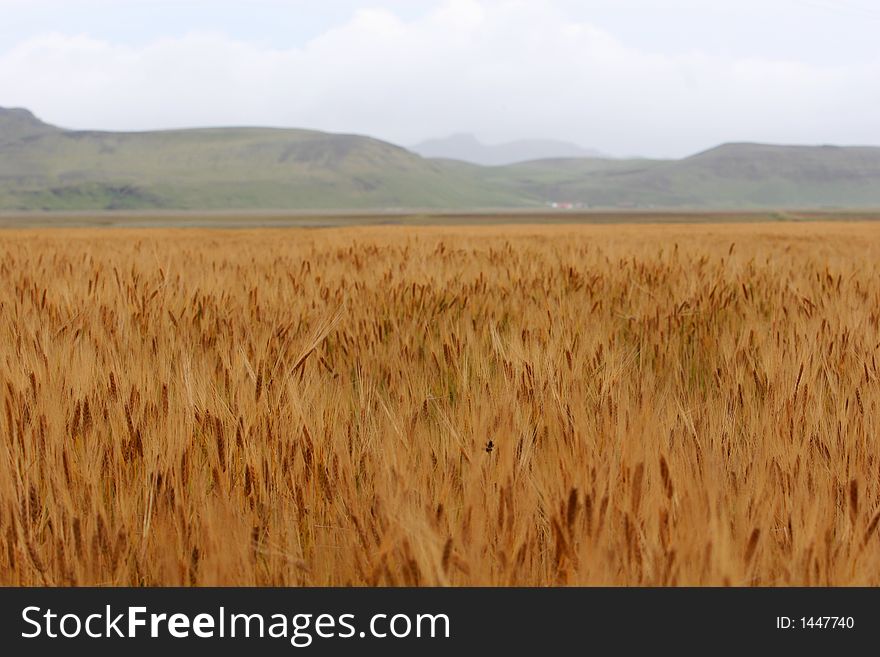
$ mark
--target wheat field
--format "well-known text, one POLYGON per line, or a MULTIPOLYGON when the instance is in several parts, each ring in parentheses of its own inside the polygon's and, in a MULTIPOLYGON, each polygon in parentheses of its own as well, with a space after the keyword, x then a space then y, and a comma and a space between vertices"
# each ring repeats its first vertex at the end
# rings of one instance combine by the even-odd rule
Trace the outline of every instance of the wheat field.
POLYGON ((746 224, 742 225, 390 227, 314 230, 7 230, 0 236, 0 585, 880 585, 880 436, 877 423, 880 400, 880 223, 746 224))

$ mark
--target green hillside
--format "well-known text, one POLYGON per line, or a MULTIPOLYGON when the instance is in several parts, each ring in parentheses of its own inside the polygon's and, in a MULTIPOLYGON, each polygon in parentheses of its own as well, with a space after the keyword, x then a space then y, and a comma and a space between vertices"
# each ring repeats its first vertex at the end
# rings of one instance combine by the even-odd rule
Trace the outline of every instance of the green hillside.
POLYGON ((40 121, 25 109, 0 110, 0 211, 101 210, 307 210, 537 208, 556 202, 596 208, 718 208, 827 207, 850 208, 880 207, 880 147, 797 147, 751 144, 728 144, 679 160, 615 159, 590 158, 541 160, 504 166, 486 167, 453 160, 426 159, 397 146, 371 138, 291 129, 233 128, 124 133, 61 130, 40 121))
POLYGON ((413 154, 397 146, 366 137, 328 134, 314 131, 253 128, 204 129, 134 133, 67 131, 46 126, 22 110, 0 110, 0 208, 10 210, 168 209, 304 209, 421 207, 432 208, 530 205, 531 200, 512 189, 496 186, 413 154))
POLYGON ((713 208, 832 207, 850 208, 880 207, 880 147, 816 147, 749 144, 726 144, 681 160, 551 160, 527 163, 491 170, 485 174, 487 180, 541 200, 580 203, 592 207, 690 207, 713 208))

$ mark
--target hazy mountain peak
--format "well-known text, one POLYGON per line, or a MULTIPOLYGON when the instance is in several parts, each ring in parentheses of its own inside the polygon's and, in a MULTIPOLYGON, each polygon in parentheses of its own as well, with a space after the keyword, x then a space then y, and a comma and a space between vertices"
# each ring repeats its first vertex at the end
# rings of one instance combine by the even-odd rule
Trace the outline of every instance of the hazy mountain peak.
POLYGON ((475 134, 462 132, 460 133, 455 133, 444 139, 427 140, 426 143, 437 142, 442 142, 463 144, 485 146, 476 138, 475 134))
POLYGON ((459 160, 486 166, 499 166, 534 160, 570 158, 587 158, 604 157, 601 153, 568 142, 549 139, 526 139, 497 144, 484 144, 471 133, 457 133, 444 138, 426 140, 410 148, 423 157, 459 160))

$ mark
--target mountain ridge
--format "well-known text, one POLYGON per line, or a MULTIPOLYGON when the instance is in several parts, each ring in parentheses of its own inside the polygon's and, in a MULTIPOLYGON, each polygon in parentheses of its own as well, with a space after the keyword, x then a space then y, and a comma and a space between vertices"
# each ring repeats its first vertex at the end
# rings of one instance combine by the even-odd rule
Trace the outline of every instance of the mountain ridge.
POLYGON ((456 160, 423 157, 402 147, 367 136, 298 129, 249 127, 203 128, 132 132, 66 130, 43 122, 26 109, 0 109, 0 211, 111 210, 305 210, 537 208, 543 207, 624 208, 880 208, 880 146, 790 146, 732 141, 677 160, 556 157, 488 167, 456 160))

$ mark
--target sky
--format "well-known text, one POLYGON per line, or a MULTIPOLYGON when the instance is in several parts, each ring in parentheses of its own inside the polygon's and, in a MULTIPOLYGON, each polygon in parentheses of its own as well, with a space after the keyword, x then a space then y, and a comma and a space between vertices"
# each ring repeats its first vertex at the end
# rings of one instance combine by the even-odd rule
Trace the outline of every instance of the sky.
POLYGON ((77 129, 141 130, 199 126, 266 125, 366 134, 404 145, 456 133, 472 133, 487 144, 525 138, 560 139, 620 156, 681 157, 731 140, 799 144, 880 144, 880 2, 869 0, 365 0, 252 0, 244 3, 221 0, 0 0, 0 107, 28 107, 46 122, 77 129))

